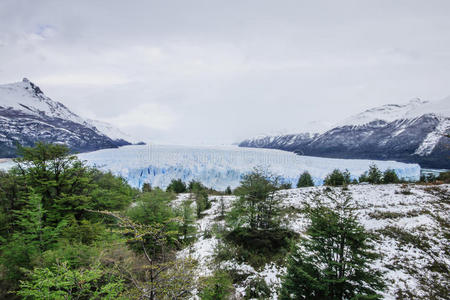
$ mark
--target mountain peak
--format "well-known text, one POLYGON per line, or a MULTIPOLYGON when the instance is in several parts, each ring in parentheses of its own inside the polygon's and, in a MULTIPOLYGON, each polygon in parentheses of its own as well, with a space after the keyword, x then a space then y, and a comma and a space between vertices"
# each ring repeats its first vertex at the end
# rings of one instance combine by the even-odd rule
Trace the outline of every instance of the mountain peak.
POLYGON ((403 104, 389 104, 369 109, 363 112, 350 117, 337 124, 337 126, 342 126, 363 125, 378 120, 389 122, 402 119, 412 119, 428 113, 433 113, 440 116, 448 117, 449 115, 450 102, 445 100, 429 102, 418 98, 414 98, 403 104))
POLYGON ((22 83, 26 84, 24 85, 29 85, 36 95, 41 94, 43 95, 43 93, 41 89, 27 78, 25 76, 22 80, 22 83))
POLYGON ((25 77, 22 81, 8 84, 0 84, 0 109, 4 108, 24 112, 32 115, 41 117, 44 115, 53 118, 57 118, 70 121, 79 124, 97 132, 99 134, 105 135, 113 140, 121 139, 121 144, 125 144, 129 140, 129 136, 118 130, 111 125, 91 120, 84 119, 73 112, 60 102, 53 100, 46 96, 38 86, 25 77))

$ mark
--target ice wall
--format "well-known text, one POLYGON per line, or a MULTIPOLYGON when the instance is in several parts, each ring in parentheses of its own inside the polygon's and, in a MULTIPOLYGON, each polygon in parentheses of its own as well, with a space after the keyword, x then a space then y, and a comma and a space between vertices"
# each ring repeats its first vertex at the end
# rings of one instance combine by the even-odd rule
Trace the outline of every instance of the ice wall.
POLYGON ((305 170, 309 171, 317 185, 321 185, 326 175, 336 168, 343 170, 348 169, 353 177, 359 177, 364 171, 368 170, 370 164, 375 163, 382 171, 388 168, 394 169, 399 177, 409 180, 418 180, 420 175, 420 167, 416 164, 408 164, 390 161, 335 159, 301 156, 285 151, 266 149, 244 148, 233 146, 196 146, 152 145, 134 145, 113 149, 106 149, 78 155, 80 159, 86 160, 89 165, 110 171, 125 178, 133 187, 141 187, 143 183, 148 182, 153 186, 164 188, 169 184, 171 180, 180 178, 184 181, 197 180, 209 187, 222 190, 228 186, 237 187, 243 175, 258 167, 267 169, 275 175, 279 175, 282 181, 292 183, 294 187, 299 176, 305 170))

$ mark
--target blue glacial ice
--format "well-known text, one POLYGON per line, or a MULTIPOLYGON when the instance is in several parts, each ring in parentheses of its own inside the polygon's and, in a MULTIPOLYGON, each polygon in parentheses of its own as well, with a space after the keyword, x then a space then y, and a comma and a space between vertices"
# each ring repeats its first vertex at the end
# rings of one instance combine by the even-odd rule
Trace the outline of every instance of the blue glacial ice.
POLYGON ((353 178, 357 178, 374 162, 382 171, 389 168, 394 169, 399 177, 408 180, 418 180, 420 176, 420 166, 416 164, 408 164, 392 161, 357 160, 351 159, 333 159, 304 156, 300 156, 290 152, 268 149, 242 148, 235 146, 190 146, 168 145, 135 145, 112 149, 106 149, 87 153, 79 154, 79 158, 86 161, 88 165, 97 167, 123 177, 134 187, 142 187, 143 183, 148 182, 154 187, 166 188, 172 179, 181 179, 186 182, 193 180, 201 181, 204 185, 223 191, 227 186, 234 188, 238 186, 242 176, 257 167, 263 168, 280 177, 280 181, 292 183, 294 187, 300 174, 306 170, 311 174, 316 185, 322 184, 326 175, 336 168, 343 170, 348 169, 353 178))

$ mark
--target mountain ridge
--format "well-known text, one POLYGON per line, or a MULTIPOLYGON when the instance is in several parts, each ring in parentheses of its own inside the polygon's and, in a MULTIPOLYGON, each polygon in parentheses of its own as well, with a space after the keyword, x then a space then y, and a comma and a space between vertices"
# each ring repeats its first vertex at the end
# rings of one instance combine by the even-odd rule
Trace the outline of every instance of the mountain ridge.
POLYGON ((15 157, 17 145, 31 146, 38 141, 53 143, 64 143, 76 152, 83 152, 115 147, 132 144, 126 139, 126 135, 107 123, 83 118, 74 113, 63 104, 46 96, 40 88, 25 77, 21 82, 12 83, 0 85, 0 157, 15 157))
POLYGON ((239 147, 252 147, 277 149, 289 151, 302 155, 336 158, 395 160, 403 162, 418 163, 423 167, 436 168, 450 168, 450 146, 449 139, 443 136, 450 133, 450 96, 439 101, 424 101, 417 98, 412 100, 405 104, 390 104, 370 109, 350 117, 339 123, 333 128, 321 134, 311 135, 303 133, 247 139, 239 143, 239 147))

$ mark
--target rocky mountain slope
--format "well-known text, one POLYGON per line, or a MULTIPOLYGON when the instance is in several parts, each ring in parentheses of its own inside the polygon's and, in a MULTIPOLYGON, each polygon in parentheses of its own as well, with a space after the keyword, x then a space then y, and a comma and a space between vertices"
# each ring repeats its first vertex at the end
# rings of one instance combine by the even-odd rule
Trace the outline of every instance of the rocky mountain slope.
POLYGON ((13 157, 16 153, 16 145, 32 146, 37 140, 52 143, 62 143, 67 145, 75 152, 91 151, 106 148, 115 148, 119 146, 131 144, 124 135, 108 124, 82 118, 70 110, 60 102, 54 101, 45 95, 40 88, 25 78, 22 82, 0 85, 0 157, 13 157))
MULTIPOLYGON (((350 185, 348 192, 338 188, 317 187, 283 190, 278 192, 284 212, 283 218, 285 226, 303 235, 309 222, 303 212, 306 204, 311 204, 316 197, 320 197, 323 201, 327 201, 327 193, 348 193, 352 198, 357 209, 358 219, 367 230, 377 236, 374 249, 382 256, 374 262, 373 267, 383 272, 386 288, 382 294, 384 299, 446 299, 444 295, 448 295, 449 270, 450 266, 449 245, 449 213, 450 185, 423 186, 412 184, 408 185, 350 185)), ((236 299, 244 299, 246 286, 252 281, 259 278, 265 281, 271 291, 270 299, 277 299, 277 290, 281 284, 281 277, 286 271, 286 266, 282 263, 269 263, 257 269, 248 264, 239 262, 234 259, 217 261, 218 250, 224 242, 220 233, 227 224, 220 216, 223 202, 227 213, 230 209, 236 196, 209 196, 213 206, 197 221, 197 241, 191 246, 179 252, 180 257, 191 256, 199 261, 197 273, 199 277, 211 275, 215 269, 226 270, 236 278, 234 285, 236 299)), ((182 202, 191 198, 191 194, 180 194, 175 204, 180 206, 182 202)))
POLYGON ((242 141, 238 146, 245 147, 270 148, 292 151, 302 155, 337 158, 391 160, 418 163, 423 167, 436 168, 450 168, 450 139, 444 135, 450 134, 450 97, 440 101, 430 102, 415 99, 404 105, 386 105, 368 110, 347 119, 324 133, 315 135, 303 134, 253 138, 242 141))

